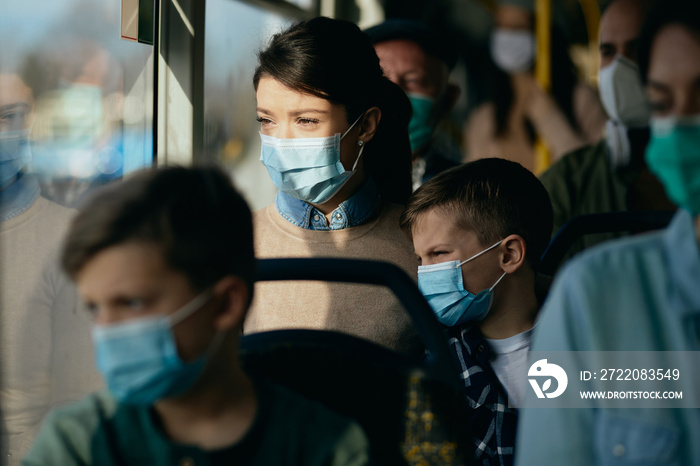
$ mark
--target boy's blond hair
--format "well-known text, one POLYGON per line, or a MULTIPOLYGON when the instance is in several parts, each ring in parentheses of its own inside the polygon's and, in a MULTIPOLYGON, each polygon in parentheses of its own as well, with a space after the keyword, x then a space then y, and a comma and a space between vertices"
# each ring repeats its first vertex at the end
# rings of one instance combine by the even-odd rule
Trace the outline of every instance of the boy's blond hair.
POLYGON ((411 237, 418 218, 430 210, 437 209, 446 218, 451 218, 459 228, 474 232, 482 245, 487 246, 495 243, 509 235, 516 234, 522 237, 526 244, 526 258, 532 269, 536 270, 539 265, 540 259, 549 242, 553 224, 553 214, 549 195, 540 181, 528 170, 517 163, 496 157, 474 161, 442 172, 422 185, 409 199, 407 206, 400 219, 401 226, 411 237))

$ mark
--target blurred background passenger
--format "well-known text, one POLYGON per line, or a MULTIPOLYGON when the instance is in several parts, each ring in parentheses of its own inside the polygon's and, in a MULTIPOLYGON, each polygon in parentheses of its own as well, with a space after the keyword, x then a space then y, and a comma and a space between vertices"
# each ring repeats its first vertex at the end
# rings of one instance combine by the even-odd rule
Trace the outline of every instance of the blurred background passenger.
POLYGON ((411 103, 413 113, 409 125, 409 132, 412 154, 412 178, 414 190, 437 173, 457 165, 454 157, 443 153, 433 142, 437 127, 453 108, 460 94, 460 89, 457 84, 450 82, 450 72, 457 62, 457 53, 448 40, 420 21, 396 18, 388 20, 365 31, 371 38, 385 76, 405 91, 411 103))
MULTIPOLYGON (((599 87, 601 99, 610 118, 607 123, 605 138, 596 144, 575 151, 566 155, 541 175, 540 179, 550 193, 554 210, 554 222, 553 235, 568 221, 575 217, 586 214, 633 210, 675 210, 675 206, 667 199, 663 186, 649 170, 644 160, 644 155, 649 139, 649 120, 651 109, 639 75, 637 64, 637 43, 643 20, 653 0, 614 0, 603 13, 600 25, 600 50, 601 68, 599 74, 599 87)), ((606 233, 583 236, 570 250, 568 257, 594 244, 619 236, 624 233, 606 233)))
POLYGON ((537 138, 542 138, 554 161, 566 153, 584 145, 594 143, 600 139, 606 118, 596 92, 590 87, 580 82, 568 50, 568 42, 564 34, 553 23, 551 44, 552 86, 551 96, 540 88, 533 75, 537 47, 534 32, 534 15, 533 0, 499 0, 495 16, 496 26, 490 39, 491 57, 497 68, 494 72, 491 102, 484 103, 474 111, 465 126, 467 160, 491 157, 500 157, 515 161, 532 170, 536 170, 534 149, 537 138))
MULTIPOLYGON (((641 399, 631 407, 597 408, 593 406, 577 409, 526 409, 520 421, 515 464, 590 465, 603 464, 700 465, 700 418, 697 407, 700 391, 697 381, 698 325, 700 314, 700 128, 700 4, 694 0, 665 0, 657 2, 649 13, 640 35, 638 59, 640 73, 648 91, 652 108, 650 141, 645 156, 649 168, 665 187, 670 198, 679 208, 668 228, 660 232, 612 241, 584 252, 575 258, 560 272, 546 302, 535 331, 533 351, 620 352, 648 351, 643 361, 626 359, 629 367, 678 368, 679 378, 674 381, 663 379, 653 388, 682 392, 682 399, 668 401, 673 407, 664 409, 645 407, 649 400, 641 399)), ((631 383, 625 382, 625 389, 636 390, 631 383)))
POLYGON ((93 364, 89 338, 89 317, 79 305, 75 288, 59 269, 57 259, 58 243, 74 212, 42 197, 37 177, 27 172, 32 156, 30 148, 30 134, 34 117, 33 91, 19 75, 11 71, 0 71, 0 456, 1 464, 17 465, 31 444, 43 417, 51 407, 76 399, 102 385, 93 364))
MULTIPOLYGON (((397 264, 415 279, 415 258, 411 245, 397 224, 402 207, 411 192, 411 154, 407 129, 410 116, 410 103, 402 90, 383 76, 378 58, 367 35, 351 22, 320 17, 293 26, 272 38, 267 48, 259 54, 259 63, 254 76, 262 151, 261 158, 279 192, 274 203, 254 214, 256 254, 260 257, 337 257, 384 260, 397 264)), ((378 287, 307 282, 258 284, 255 298, 244 326, 245 333, 283 328, 313 328, 343 331, 405 353, 418 354, 420 346, 409 316, 389 291, 378 287)))
POLYGON ((36 58, 33 64, 40 73, 37 85, 41 90, 37 98, 37 115, 33 137, 33 168, 45 193, 51 200, 70 207, 78 206, 89 189, 121 177, 123 173, 123 138, 120 121, 123 113, 123 86, 120 65, 108 50, 97 41, 80 37, 62 37, 50 46, 49 51, 36 58))

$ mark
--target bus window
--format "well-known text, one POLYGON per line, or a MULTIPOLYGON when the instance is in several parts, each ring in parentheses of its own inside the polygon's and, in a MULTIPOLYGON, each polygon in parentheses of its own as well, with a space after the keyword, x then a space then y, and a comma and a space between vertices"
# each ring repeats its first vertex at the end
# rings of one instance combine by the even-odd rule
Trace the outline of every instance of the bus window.
POLYGON ((9 13, 0 19, 0 35, 2 39, 3 71, 19 75, 31 90, 34 102, 30 133, 31 162, 26 169, 37 177, 44 196, 65 206, 77 207, 90 188, 117 178, 152 162, 152 47, 123 41, 119 38, 120 18, 120 3, 113 0, 71 0, 46 7, 46 2, 32 0, 11 5, 9 13))
POLYGON ((294 18, 263 10, 240 2, 228 0, 208 0, 206 13, 204 117, 204 148, 207 158, 219 161, 230 171, 236 185, 242 192, 253 209, 261 208, 271 203, 277 191, 263 165, 259 162, 260 152, 259 124, 256 120, 256 106, 252 78, 257 61, 256 54, 264 45, 271 35, 284 29, 293 22, 294 18))
POLYGON ((60 269, 60 243, 76 211, 91 190, 152 162, 152 118, 153 84, 152 47, 120 40, 120 2, 116 0, 66 0, 59 2, 26 0, 19 2, 4 2, 0 10, 0 407, 0 463, 17 466, 31 444, 43 418, 50 409, 82 397, 103 385, 93 361, 90 333, 91 319, 78 300, 76 288, 60 269))

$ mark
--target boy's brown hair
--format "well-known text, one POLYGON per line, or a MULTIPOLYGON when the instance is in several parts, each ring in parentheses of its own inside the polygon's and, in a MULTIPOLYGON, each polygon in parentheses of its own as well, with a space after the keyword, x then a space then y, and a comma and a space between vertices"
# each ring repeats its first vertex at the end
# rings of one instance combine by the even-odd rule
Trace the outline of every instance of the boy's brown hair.
POLYGON ((459 228, 474 232, 482 245, 489 246, 512 234, 520 235, 526 243, 526 260, 534 271, 538 268, 541 257, 549 243, 553 222, 553 213, 550 198, 542 183, 528 170, 519 164, 503 159, 489 158, 475 161, 444 171, 428 181, 412 194, 400 219, 401 228, 412 236, 418 218, 429 210, 437 209, 447 218, 451 218, 459 228))
POLYGON ((255 268, 251 211, 242 196, 236 191, 227 175, 215 167, 188 168, 180 167, 145 170, 123 181, 114 183, 97 192, 87 203, 71 224, 62 252, 62 267, 73 279, 96 254, 109 247, 133 241, 149 242, 161 248, 168 266, 186 275, 194 289, 202 290, 226 275, 237 275, 247 283, 251 300, 255 268))

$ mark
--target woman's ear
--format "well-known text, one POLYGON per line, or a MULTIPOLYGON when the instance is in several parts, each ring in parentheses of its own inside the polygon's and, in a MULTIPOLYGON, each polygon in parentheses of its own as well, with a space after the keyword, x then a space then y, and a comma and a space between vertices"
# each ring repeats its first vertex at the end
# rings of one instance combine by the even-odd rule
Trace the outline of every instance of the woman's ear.
POLYGON ((520 269, 526 261, 526 244, 524 239, 518 235, 511 235, 506 237, 503 241, 500 249, 502 250, 501 263, 501 267, 504 272, 511 274, 520 269))
POLYGON ((372 107, 366 111, 362 120, 360 123, 360 130, 358 136, 358 141, 363 141, 365 144, 373 138, 375 134, 381 119, 381 110, 377 107, 372 107))
POLYGON ((213 293, 220 300, 219 311, 215 324, 218 330, 223 331, 227 331, 233 328, 242 326, 249 303, 249 290, 246 282, 238 276, 229 275, 220 279, 214 286, 213 293))

